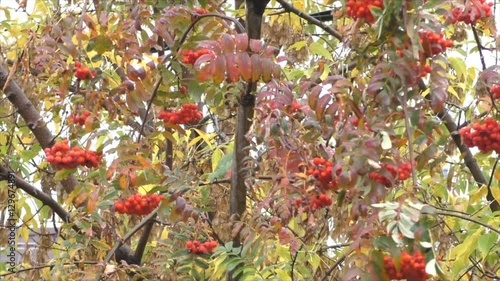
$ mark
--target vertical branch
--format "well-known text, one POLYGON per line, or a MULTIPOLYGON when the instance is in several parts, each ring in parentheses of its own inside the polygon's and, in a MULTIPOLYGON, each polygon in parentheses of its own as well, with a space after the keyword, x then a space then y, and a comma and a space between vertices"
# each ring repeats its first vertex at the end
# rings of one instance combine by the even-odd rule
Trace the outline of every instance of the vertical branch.
MULTIPOLYGON (((251 126, 254 114, 255 96, 252 94, 256 91, 257 82, 251 82, 247 84, 245 92, 242 97, 238 110, 234 143, 234 151, 231 171, 230 210, 230 217, 232 221, 239 221, 246 209, 246 202, 247 190, 245 180, 247 176, 244 170, 244 160, 248 155, 248 150, 249 142, 246 136, 251 126)), ((246 0, 246 29, 250 39, 260 39, 261 33, 262 17, 266 6, 270 0, 246 0)), ((239 247, 241 244, 240 234, 238 232, 233 238, 233 247, 239 247)), ((227 280, 238 280, 241 274, 237 276, 233 276, 232 272, 228 272, 227 280)), ((241 4, 242 0, 235 0, 236 5, 241 4)))
MULTIPOLYGON (((150 220, 146 222, 142 233, 135 250, 134 255, 134 260, 140 265, 148 240, 154 225, 156 213, 150 220)), ((166 146, 166 161, 167 165, 171 170, 172 166, 172 157, 173 153, 171 141, 167 137, 166 146)), ((165 43, 160 36, 158 39, 158 45, 161 47, 158 53, 159 57, 164 56, 165 43)), ((141 127, 141 131, 144 129, 144 125, 148 120, 147 115, 149 111, 153 101, 156 95, 153 95, 151 100, 148 105, 143 122, 143 126, 141 127)), ((162 80, 161 77, 157 85, 159 86, 162 80)), ((142 134, 140 133, 138 137, 140 141, 142 134)), ((158 88, 155 88, 155 93, 157 93, 158 88)))

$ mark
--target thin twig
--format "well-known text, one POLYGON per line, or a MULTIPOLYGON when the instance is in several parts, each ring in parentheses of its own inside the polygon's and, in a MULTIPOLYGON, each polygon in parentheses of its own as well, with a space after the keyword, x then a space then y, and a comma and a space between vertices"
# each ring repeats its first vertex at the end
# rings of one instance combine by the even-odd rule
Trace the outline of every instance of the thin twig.
POLYGON ((311 16, 296 8, 291 4, 287 2, 284 0, 277 0, 278 3, 282 6, 284 10, 292 13, 295 14, 301 18, 305 20, 311 24, 315 25, 322 29, 329 34, 336 38, 340 41, 343 41, 343 38, 341 34, 337 31, 326 25, 320 21, 311 16))
POLYGON ((322 281, 326 281, 335 268, 337 268, 347 257, 349 255, 354 251, 352 249, 350 250, 337 260, 337 262, 328 269, 330 270, 327 271, 322 279, 322 281))
POLYGON ((101 262, 93 261, 79 261, 77 262, 68 262, 60 264, 50 264, 35 266, 27 268, 23 268, 13 272, 4 273, 0 275, 0 277, 5 277, 14 274, 16 274, 29 271, 42 269, 47 268, 51 268, 55 266, 65 266, 74 265, 75 267, 82 264, 89 265, 97 265, 101 262))
POLYGON ((471 28, 476 42, 477 43, 480 57, 480 60, 482 65, 482 69, 485 70, 486 68, 486 66, 484 56, 482 51, 480 39, 478 35, 477 31, 474 24, 471 24, 471 28))
MULTIPOLYGON (((446 216, 454 217, 469 221, 482 226, 490 230, 499 234, 500 234, 500 230, 491 226, 480 221, 469 217, 470 216, 465 216, 455 213, 451 213, 439 211, 435 211, 437 212, 435 214, 439 215, 446 216)), ((433 213, 430 213, 423 211, 422 214, 426 214, 433 215, 433 213)))

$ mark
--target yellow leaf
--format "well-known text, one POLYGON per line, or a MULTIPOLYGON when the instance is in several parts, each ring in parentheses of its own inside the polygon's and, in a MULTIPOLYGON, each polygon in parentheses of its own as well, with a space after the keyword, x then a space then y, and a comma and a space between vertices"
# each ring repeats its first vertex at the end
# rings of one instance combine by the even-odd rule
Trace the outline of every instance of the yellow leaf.
POLYGON ((90 242, 95 248, 103 250, 109 250, 112 248, 103 240, 91 240, 90 242))
POLYGON ((212 149, 212 144, 211 139, 213 139, 213 135, 215 134, 208 134, 198 129, 194 129, 198 134, 201 138, 202 137, 206 144, 212 149))
POLYGON ((220 160, 224 154, 222 150, 221 149, 217 149, 213 152, 212 157, 212 172, 214 172, 217 167, 218 164, 220 160))
POLYGON ((161 235, 161 239, 168 239, 169 232, 167 227, 165 227, 162 232, 161 235))
POLYGON ((146 184, 148 185, 143 185, 138 188, 138 193, 142 194, 143 195, 147 194, 151 189, 155 187, 155 185, 151 184, 146 184))
POLYGON ((25 242, 29 241, 30 230, 26 226, 22 226, 19 231, 20 235, 25 242))
POLYGON ((458 94, 452 86, 449 86, 448 88, 448 92, 454 96, 459 100, 462 100, 459 96, 458 94))
POLYGON ((487 192, 487 187, 485 184, 478 189, 474 190, 470 193, 470 197, 469 204, 473 204, 476 203, 481 200, 486 196, 487 192))
POLYGON ((321 259, 319 255, 313 252, 314 253, 309 254, 308 257, 308 261, 311 265, 314 271, 316 271, 318 268, 321 262, 321 259))
POLYGON ((471 253, 477 249, 477 243, 478 239, 483 231, 484 231, 484 228, 478 228, 472 235, 468 236, 465 238, 463 243, 459 245, 452 249, 451 250, 449 256, 451 260, 455 260, 454 264, 455 263, 460 266, 465 264, 471 253))
POLYGON ((282 269, 276 269, 276 273, 279 278, 280 281, 285 281, 290 280, 290 281, 292 280, 290 276, 289 275, 289 271, 286 271, 282 269))
POLYGON ((119 179, 119 185, 121 189, 125 189, 127 188, 129 184, 128 180, 128 176, 126 174, 122 174, 119 179))

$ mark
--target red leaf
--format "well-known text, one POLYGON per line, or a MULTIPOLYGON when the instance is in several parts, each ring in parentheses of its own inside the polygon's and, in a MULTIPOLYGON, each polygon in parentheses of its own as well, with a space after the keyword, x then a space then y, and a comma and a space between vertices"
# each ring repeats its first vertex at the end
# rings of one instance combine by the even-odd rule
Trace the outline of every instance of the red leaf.
POLYGON ((262 42, 261 40, 254 39, 250 39, 250 50, 255 53, 259 53, 261 52, 263 47, 262 42))
POLYGON ((272 78, 273 64, 272 60, 268 58, 263 58, 262 61, 262 77, 263 81, 267 83, 267 82, 271 81, 272 78))
POLYGON ((236 54, 232 53, 226 55, 226 63, 228 78, 230 82, 235 82, 239 81, 239 77, 240 73, 239 69, 236 63, 236 54))
POLYGON ((442 112, 444 108, 444 105, 447 100, 447 92, 443 89, 439 88, 435 88, 432 93, 431 96, 431 108, 436 112, 442 112))
POLYGON ((265 56, 269 56, 269 57, 273 56, 277 56, 279 53, 280 49, 272 46, 267 46, 264 53, 265 56))
POLYGON ((279 240, 282 245, 290 243, 291 240, 293 236, 291 232, 287 228, 283 227, 282 227, 279 232, 278 234, 279 240))
POLYGON ((319 100, 318 104, 317 104, 315 109, 316 115, 318 120, 321 120, 324 116, 326 106, 328 105, 331 100, 331 96, 329 95, 323 95, 319 100))
POLYGON ((136 68, 130 64, 128 64, 127 67, 127 76, 130 80, 134 81, 138 81, 143 80, 146 76, 146 72, 144 68, 143 67, 137 68, 136 68))
POLYGON ((226 72, 226 57, 221 55, 216 58, 213 63, 214 64, 214 68, 213 79, 215 83, 220 83, 224 80, 226 72))
POLYGON ((252 77, 252 65, 250 57, 248 53, 246 52, 238 52, 236 56, 236 62, 238 66, 240 73, 240 74, 245 81, 250 81, 252 77))
POLYGON ((199 47, 207 49, 212 51, 216 54, 221 54, 222 52, 222 48, 218 42, 214 40, 206 40, 199 43, 199 47))
POLYGON ((153 31, 153 34, 157 34, 158 35, 164 40, 167 45, 171 46, 174 44, 174 40, 163 25, 158 24, 158 22, 156 22, 156 25, 153 31))
POLYGON ((329 105, 327 109, 325 111, 325 116, 327 115, 332 117, 333 120, 335 116, 336 116, 339 109, 339 104, 335 101, 330 105, 329 105))
POLYGON ((64 43, 64 47, 66 47, 69 54, 73 57, 77 57, 78 55, 78 51, 75 45, 72 41, 72 38, 68 36, 62 36, 61 39, 64 43))
POLYGON ((212 63, 212 62, 215 57, 213 54, 205 54, 201 56, 196 60, 196 61, 194 65, 195 69, 200 69, 202 65, 207 63, 212 63))
POLYGON ((186 207, 186 201, 183 197, 179 196, 178 198, 177 196, 175 210, 176 211, 179 213, 182 213, 186 207))
POLYGON ((237 34, 235 37, 236 49, 239 51, 247 51, 249 42, 248 39, 248 37, 246 33, 241 33, 243 34, 237 34))
POLYGON ((220 45, 221 45, 224 52, 226 53, 230 53, 234 52, 235 44, 234 38, 230 35, 226 33, 224 33, 219 40, 220 45))
POLYGON ((322 90, 322 87, 319 85, 315 85, 317 86, 314 86, 310 93, 308 95, 308 103, 311 108, 312 109, 316 108, 317 103, 319 98, 319 96, 322 90))
POLYGON ((201 82, 207 81, 208 80, 212 78, 214 71, 214 65, 215 64, 211 63, 207 65, 206 65, 200 69, 200 70, 197 74, 197 80, 201 82))
POLYGON ((259 81, 260 78, 262 73, 262 61, 260 55, 256 54, 253 54, 251 57, 252 71, 252 81, 259 81))

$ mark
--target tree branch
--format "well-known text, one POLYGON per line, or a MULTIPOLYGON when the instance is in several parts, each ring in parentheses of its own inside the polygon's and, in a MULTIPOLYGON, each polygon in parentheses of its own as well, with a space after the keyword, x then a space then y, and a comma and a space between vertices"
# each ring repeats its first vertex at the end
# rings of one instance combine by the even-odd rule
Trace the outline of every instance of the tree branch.
POLYGON ((70 223, 70 214, 56 201, 49 195, 30 184, 19 177, 13 172, 8 170, 7 168, 0 164, 0 180, 8 180, 9 174, 15 177, 14 179, 16 187, 22 190, 40 201, 45 205, 49 206, 65 223, 70 223))
MULTIPOLYGON (((15 81, 9 79, 9 73, 0 63, 0 86, 10 102, 16 107, 18 112, 22 117, 30 129, 41 146, 43 148, 51 147, 54 142, 54 137, 47 127, 40 114, 15 81)), ((78 183, 74 175, 70 175, 68 178, 61 181, 62 184, 66 193, 70 194, 78 183)))
POLYGON ((340 41, 343 41, 343 38, 341 34, 337 31, 326 25, 322 22, 310 15, 303 12, 284 0, 277 0, 278 3, 282 6, 285 11, 295 14, 309 23, 317 26, 340 41))
MULTIPOLYGON (((464 159, 464 163, 467 167, 471 173, 474 179, 479 186, 485 185, 488 186, 488 182, 483 174, 481 169, 477 163, 470 150, 462 141, 462 139, 458 131, 457 126, 452 116, 446 111, 436 112, 435 113, 442 121, 445 125, 464 159)), ((490 202, 490 208, 492 212, 500 211, 500 205, 498 201, 496 201, 491 190, 491 187, 488 188, 487 198, 490 202)), ((427 87, 421 78, 418 82, 421 91, 426 91, 427 87)), ((426 97, 431 98, 432 92, 426 97)))

